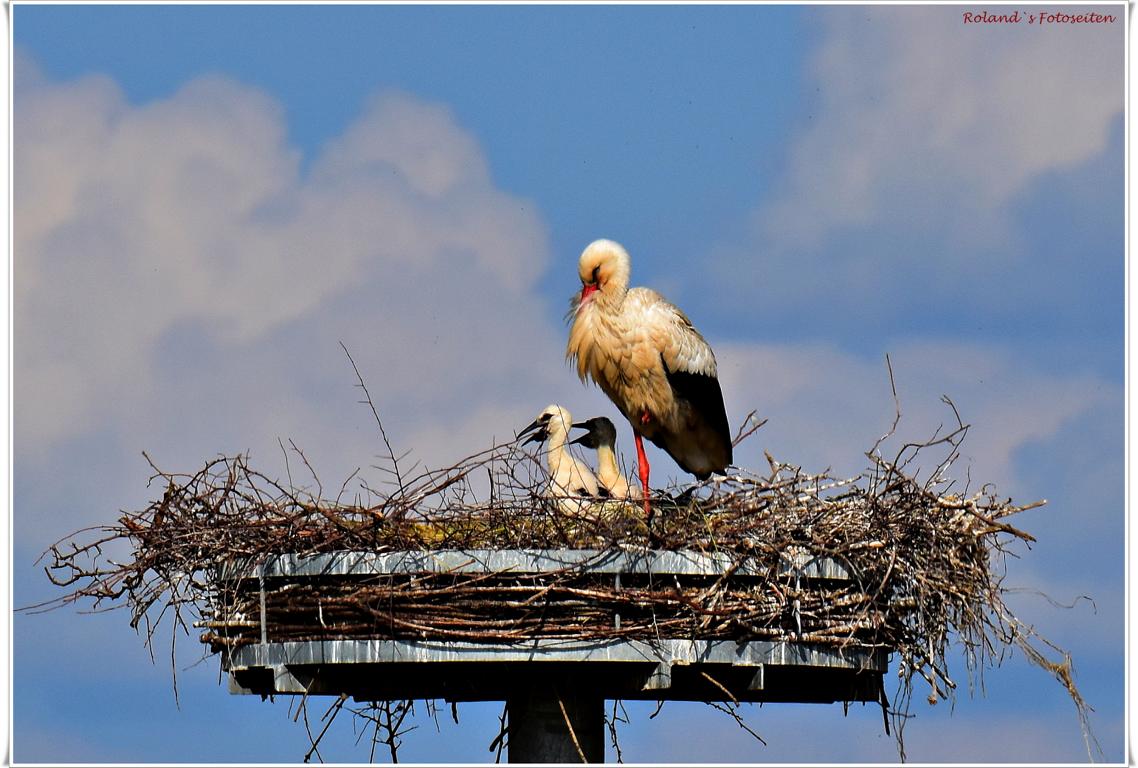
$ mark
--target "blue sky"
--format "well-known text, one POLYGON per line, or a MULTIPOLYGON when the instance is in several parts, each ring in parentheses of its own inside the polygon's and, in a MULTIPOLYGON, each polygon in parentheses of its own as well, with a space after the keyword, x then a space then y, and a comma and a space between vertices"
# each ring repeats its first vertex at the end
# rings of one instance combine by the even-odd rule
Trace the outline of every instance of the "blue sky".
MULTIPOLYGON (((277 437, 297 440, 324 478, 343 478, 381 453, 337 342, 351 348, 396 444, 437 466, 510 434, 553 400, 584 416, 616 412, 565 365, 563 315, 581 249, 596 236, 621 240, 633 257, 633 283, 653 286, 682 307, 714 346, 731 423, 753 408, 770 420, 736 462, 760 469, 763 452, 812 468, 851 474, 894 415, 883 356, 890 354, 902 403, 901 438, 924 437, 949 417, 938 399, 948 393, 973 427, 960 470, 1018 499, 1050 501, 1018 522, 1040 541, 1007 566, 1015 610, 1071 653, 1108 760, 1123 753, 1123 5, 1109 6, 1119 22, 1085 26, 963 25, 957 7, 53 6, 14 7, 14 604, 54 596, 33 560, 56 537, 147 504, 145 450, 166 468, 189 470, 214 454, 248 450, 269 474, 282 471, 277 437), (1033 594, 1040 589, 1062 603, 1092 596, 1064 610, 1033 594)), ((168 658, 153 663, 121 614, 14 617, 14 758, 20 762, 299 761, 307 742, 281 703, 229 696, 192 638, 179 643, 181 709, 172 700, 168 658)), ((622 739, 626 760, 656 761, 895 761, 875 707, 768 706, 747 711, 766 748, 706 706, 669 704, 657 718, 636 705, 622 739)), ((1071 701, 1053 680, 1015 655, 985 677, 986 694, 931 708, 916 698, 906 744, 915 762, 1086 760, 1071 701)), ((498 707, 462 705, 459 726, 422 719, 403 747, 405 760, 489 761, 498 707)), ((366 760, 346 721, 331 732, 326 759, 366 760)), ((681 474, 664 455, 652 452, 655 479, 681 474)))

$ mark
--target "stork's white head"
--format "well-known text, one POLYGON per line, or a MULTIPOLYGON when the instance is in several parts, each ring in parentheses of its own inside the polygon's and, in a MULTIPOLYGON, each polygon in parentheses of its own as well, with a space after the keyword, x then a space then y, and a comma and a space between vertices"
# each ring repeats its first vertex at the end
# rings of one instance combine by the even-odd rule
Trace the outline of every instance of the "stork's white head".
POLYGON ((532 431, 535 433, 525 442, 541 442, 555 436, 561 438, 556 442, 563 442, 572 425, 571 413, 559 405, 551 404, 544 409, 535 420, 519 433, 519 437, 523 436, 532 431))
POLYGON ((583 305, 592 299, 596 291, 606 298, 620 297, 627 290, 630 274, 630 258, 625 249, 618 243, 605 239, 598 239, 588 245, 580 256, 578 268, 580 278, 583 286, 578 304, 583 305))

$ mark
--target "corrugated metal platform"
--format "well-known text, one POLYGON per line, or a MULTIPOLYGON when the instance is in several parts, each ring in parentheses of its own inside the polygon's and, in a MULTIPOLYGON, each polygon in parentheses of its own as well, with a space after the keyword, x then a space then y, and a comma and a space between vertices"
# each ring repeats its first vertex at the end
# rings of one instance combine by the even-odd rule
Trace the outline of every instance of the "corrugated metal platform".
MULTIPOLYGON (((234 694, 347 694, 359 700, 442 698, 454 701, 503 700, 528 687, 556 686, 610 699, 778 701, 792 702, 880 701, 889 649, 814 643, 661 638, 588 641, 538 637, 515 643, 487 643, 430 639, 331 639, 272 642, 261 615, 261 642, 225 651, 221 659, 234 694)), ((371 578, 396 575, 508 573, 523 576, 566 571, 616 579, 717 577, 735 565, 730 578, 748 582, 767 577, 802 582, 856 579, 844 562, 784 553, 776 568, 723 554, 687 551, 617 550, 466 550, 383 553, 355 552, 279 556, 258 565, 235 564, 224 577, 261 584, 307 583, 324 578, 371 578)))

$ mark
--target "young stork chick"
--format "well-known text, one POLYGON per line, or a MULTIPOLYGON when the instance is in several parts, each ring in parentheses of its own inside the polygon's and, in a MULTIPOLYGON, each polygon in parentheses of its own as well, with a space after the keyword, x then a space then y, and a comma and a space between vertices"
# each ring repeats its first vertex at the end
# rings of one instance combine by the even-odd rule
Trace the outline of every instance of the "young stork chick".
POLYGON ((682 469, 703 480, 713 473, 722 473, 732 461, 731 439, 713 351, 684 314, 653 290, 643 287, 629 288, 630 260, 623 246, 603 238, 588 245, 580 256, 578 270, 582 288, 572 301, 572 318, 566 357, 575 362, 580 380, 593 379, 628 419, 634 431, 645 514, 651 519, 649 500, 649 467, 641 438, 646 438, 668 453, 682 469))
POLYGON ((597 474, 601 493, 617 499, 641 499, 642 494, 639 488, 630 486, 617 461, 615 450, 616 430, 611 420, 605 417, 596 417, 580 423, 573 424, 573 428, 583 428, 587 430, 586 434, 572 441, 571 444, 580 444, 597 452, 598 469, 597 474))
POLYGON ((586 464, 572 456, 568 448, 567 439, 572 422, 571 414, 565 409, 552 403, 530 424, 519 433, 519 437, 534 432, 525 442, 546 443, 546 459, 550 477, 549 495, 557 500, 559 508, 568 515, 579 516, 598 495, 598 483, 596 477, 586 464))

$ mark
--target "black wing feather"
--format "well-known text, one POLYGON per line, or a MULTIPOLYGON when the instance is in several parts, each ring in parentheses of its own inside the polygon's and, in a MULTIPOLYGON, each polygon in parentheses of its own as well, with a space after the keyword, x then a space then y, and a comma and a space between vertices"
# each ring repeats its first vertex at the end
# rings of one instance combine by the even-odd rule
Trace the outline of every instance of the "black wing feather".
POLYGON ((733 462, 730 431, 720 384, 716 377, 703 374, 679 371, 673 373, 664 362, 666 376, 676 398, 686 402, 697 415, 704 421, 719 443, 719 450, 725 455, 727 460, 723 468, 733 462))

